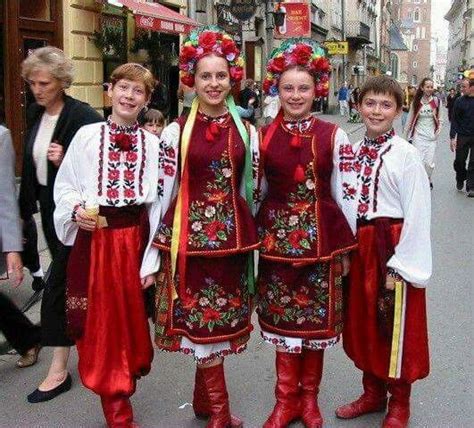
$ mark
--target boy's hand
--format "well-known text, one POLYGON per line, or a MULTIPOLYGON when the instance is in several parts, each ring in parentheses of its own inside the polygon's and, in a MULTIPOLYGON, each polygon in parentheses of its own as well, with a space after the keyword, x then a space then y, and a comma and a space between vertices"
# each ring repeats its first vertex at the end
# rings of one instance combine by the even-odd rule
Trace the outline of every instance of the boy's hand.
POLYGON ((142 289, 146 289, 153 285, 155 283, 156 279, 154 274, 150 274, 152 275, 148 275, 141 279, 142 289))
POLYGON ((450 150, 453 152, 455 152, 457 147, 457 143, 456 138, 454 138, 450 140, 450 150))
POLYGON ((342 267, 342 276, 346 276, 349 274, 350 268, 350 258, 349 254, 343 254, 342 257, 341 261, 342 267))
POLYGON ((389 290, 394 290, 395 288, 395 282, 398 280, 389 275, 386 276, 385 288, 389 290))

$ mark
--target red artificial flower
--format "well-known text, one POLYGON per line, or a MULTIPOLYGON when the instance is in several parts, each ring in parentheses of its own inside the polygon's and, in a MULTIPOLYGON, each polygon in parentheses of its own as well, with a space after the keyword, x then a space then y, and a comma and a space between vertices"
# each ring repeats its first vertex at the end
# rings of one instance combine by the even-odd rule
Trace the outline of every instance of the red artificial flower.
POLYGON ((193 46, 186 45, 181 49, 180 60, 181 62, 185 63, 192 59, 196 56, 196 48, 193 46))
POLYGON ((266 93, 268 93, 270 89, 270 88, 272 85, 272 81, 268 79, 266 79, 263 84, 263 91, 266 93))
POLYGON ((268 70, 274 73, 281 73, 283 72, 285 68, 286 62, 285 58, 282 56, 280 56, 275 58, 269 63, 268 70))
POLYGON ((165 175, 172 176, 173 176, 175 171, 173 167, 169 165, 165 165, 164 167, 164 171, 165 175))
POLYGON ((230 39, 223 39, 221 43, 221 48, 224 55, 229 55, 227 54, 235 53, 236 49, 236 46, 234 42, 230 39))
POLYGON ((124 176, 125 180, 131 181, 134 180, 134 172, 129 170, 128 170, 124 172, 124 176))
POLYGON ((126 156, 126 160, 129 162, 136 162, 138 158, 138 155, 134 152, 128 152, 126 156))
POLYGON ((293 51, 292 54, 296 60, 296 63, 300 65, 306 65, 311 57, 312 53, 312 48, 309 46, 305 44, 298 44, 293 51))
POLYGON ((118 198, 119 194, 117 189, 108 189, 107 192, 107 197, 111 199, 115 199, 118 198))
POLYGON ((181 82, 185 85, 189 87, 193 87, 195 82, 194 76, 192 74, 186 73, 187 74, 183 74, 181 78, 181 82))
POLYGON ((329 72, 331 69, 330 63, 328 59, 323 57, 321 57, 313 60, 311 64, 311 68, 316 71, 321 72, 329 72))
POLYGON ((110 170, 108 174, 108 179, 111 180, 117 180, 119 177, 119 171, 115 169, 114 170, 110 170))
POLYGON ((109 160, 113 162, 119 161, 120 159, 120 153, 118 152, 109 152, 109 160))
POLYGON ((265 251, 270 251, 274 249, 276 241, 274 236, 270 234, 267 234, 263 240, 263 243, 262 241, 263 247, 267 250, 265 251))
POLYGON ((205 230, 206 234, 211 241, 213 241, 217 240, 217 232, 225 230, 225 225, 219 221, 214 221, 205 226, 205 230))
POLYGON ((210 51, 215 45, 217 41, 217 36, 215 32, 209 31, 205 31, 200 34, 198 41, 200 48, 201 46, 204 51, 210 51))
POLYGON ((288 236, 288 241, 292 247, 297 249, 302 248, 300 244, 301 239, 305 239, 308 237, 308 233, 305 231, 300 229, 298 230, 292 231, 288 236))
POLYGON ((232 66, 234 67, 230 67, 230 75, 232 80, 237 82, 243 79, 243 68, 238 66, 232 66))
POLYGON ((202 317, 203 322, 208 323, 212 321, 216 321, 220 319, 221 315, 218 311, 212 308, 205 308, 203 311, 203 319, 202 317))
POLYGON ((285 309, 281 306, 273 304, 270 304, 269 307, 269 311, 274 314, 280 315, 280 316, 284 315, 285 311, 285 309))
POLYGON ((122 152, 123 151, 128 152, 132 147, 133 143, 133 139, 131 135, 123 133, 120 133, 115 135, 114 140, 122 152))

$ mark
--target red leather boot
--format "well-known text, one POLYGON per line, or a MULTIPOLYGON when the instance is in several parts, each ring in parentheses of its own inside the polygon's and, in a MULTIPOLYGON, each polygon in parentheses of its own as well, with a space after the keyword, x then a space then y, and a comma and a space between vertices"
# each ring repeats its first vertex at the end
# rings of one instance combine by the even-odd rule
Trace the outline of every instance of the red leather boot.
POLYGON ((387 388, 386 383, 370 373, 364 372, 363 377, 363 383, 364 393, 355 401, 349 404, 340 407, 336 409, 336 417, 344 419, 353 419, 365 414, 385 411, 387 399, 387 388))
POLYGON ((101 402, 108 428, 137 428, 138 426, 133 421, 133 410, 129 398, 125 396, 101 396, 101 402))
POLYGON ((233 427, 238 428, 244 426, 241 420, 235 417, 233 418, 230 413, 228 395, 225 380, 223 364, 222 363, 215 366, 197 369, 201 372, 201 374, 207 395, 208 402, 208 406, 209 421, 205 428, 229 428, 233 427), (232 424, 236 422, 236 426, 232 424))
POLYGON ((277 380, 275 390, 276 404, 272 412, 262 428, 284 428, 291 422, 299 418, 301 414, 301 408, 299 394, 299 383, 301 371, 302 355, 283 352, 276 352, 276 366, 277 380))
POLYGON ((323 425, 323 421, 318 404, 318 400, 319 386, 322 378, 323 368, 324 352, 323 350, 315 351, 303 349, 303 358, 302 365, 300 397, 301 399, 301 418, 306 428, 321 428, 323 425))
MULTIPOLYGON (((210 414, 210 406, 204 381, 202 373, 202 369, 196 366, 195 382, 193 398, 193 409, 196 417, 200 419, 204 419, 209 418, 210 414)), ((231 428, 237 428, 242 427, 243 423, 237 416, 231 415, 231 428)))
POLYGON ((388 404, 388 411, 382 426, 384 428, 407 428, 410 415, 410 402, 411 384, 403 382, 388 383, 388 390, 391 395, 388 404))

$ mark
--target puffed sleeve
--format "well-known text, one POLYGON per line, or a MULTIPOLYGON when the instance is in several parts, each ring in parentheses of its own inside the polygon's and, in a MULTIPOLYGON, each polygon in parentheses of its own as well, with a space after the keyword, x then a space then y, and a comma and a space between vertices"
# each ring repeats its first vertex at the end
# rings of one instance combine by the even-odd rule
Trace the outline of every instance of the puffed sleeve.
POLYGON ((180 130, 180 125, 176 122, 172 122, 162 131, 159 158, 159 194, 161 205, 161 212, 163 216, 168 209, 173 199, 177 192, 179 184, 179 173, 178 169, 180 130))
POLYGON ((254 200, 256 211, 258 212, 261 204, 265 198, 268 192, 268 183, 265 176, 264 170, 264 166, 262 157, 262 153, 260 149, 264 136, 261 128, 256 136, 257 140, 254 144, 257 146, 257 157, 254 163, 254 180, 256 181, 255 185, 254 200))
POLYGON ((84 148, 84 141, 86 137, 83 127, 78 131, 71 142, 59 169, 55 180, 54 189, 54 199, 56 207, 54 213, 54 225, 59 240, 65 245, 69 246, 73 245, 77 234, 78 228, 77 224, 73 221, 73 211, 86 200, 81 189, 79 169, 81 166, 87 165, 87 161, 81 158, 84 148))
POLYGON ((146 179, 150 181, 150 189, 153 189, 151 200, 147 198, 149 202, 145 203, 148 212, 150 232, 148 242, 143 257, 140 272, 140 277, 143 278, 147 276, 158 272, 160 265, 160 257, 159 250, 152 245, 153 240, 161 220, 161 201, 159 197, 159 177, 160 173, 159 162, 159 145, 162 143, 154 136, 147 136, 147 147, 149 164, 147 166, 147 172, 146 179))
POLYGON ((432 273, 432 258, 430 232, 431 212, 431 195, 428 177, 418 153, 412 150, 406 155, 401 184, 399 188, 401 204, 404 216, 404 220, 399 242, 395 249, 395 254, 389 259, 387 266, 396 270, 403 278, 411 283, 416 287, 423 287, 427 285, 432 273))
POLYGON ((354 212, 355 206, 354 202, 346 199, 344 199, 344 183, 351 182, 355 179, 354 173, 349 169, 345 167, 345 163, 352 162, 353 149, 346 132, 339 128, 338 129, 335 136, 333 150, 333 165, 331 177, 331 193, 332 197, 344 214, 350 226, 353 233, 355 234, 356 230, 356 213, 354 212))

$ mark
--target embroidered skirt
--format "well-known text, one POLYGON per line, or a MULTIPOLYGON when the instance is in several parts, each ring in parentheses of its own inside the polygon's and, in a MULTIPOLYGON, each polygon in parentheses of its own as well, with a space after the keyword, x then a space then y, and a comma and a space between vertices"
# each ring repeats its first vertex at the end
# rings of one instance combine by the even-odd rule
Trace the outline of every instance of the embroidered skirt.
POLYGON ((191 257, 187 258, 186 277, 186 290, 180 290, 178 281, 172 281, 170 253, 164 253, 158 279, 156 298, 156 311, 155 342, 159 348, 170 351, 178 351, 193 355, 199 361, 208 360, 226 353, 238 353, 245 349, 252 327, 250 317, 251 307, 247 281, 248 253, 217 258, 191 257), (172 297, 174 289, 179 294, 174 301, 172 297), (207 348, 199 345, 212 345, 217 346, 207 348))
POLYGON ((257 311, 262 331, 280 336, 307 339, 330 339, 338 336, 342 329, 342 269, 340 257, 335 257, 332 261, 317 263, 296 267, 289 263, 275 262, 261 257, 259 264, 258 299, 257 311))
MULTIPOLYGON (((120 212, 121 208, 113 208, 106 210, 101 210, 101 214, 106 216, 110 226, 91 233, 80 230, 69 261, 68 274, 71 278, 68 282, 81 277, 76 274, 82 270, 87 276, 87 295, 86 299, 68 295, 68 311, 72 321, 77 319, 82 334, 76 342, 79 356, 79 371, 83 385, 100 395, 112 395, 121 394, 129 396, 134 393, 137 379, 150 371, 153 352, 147 317, 145 311, 144 297, 139 274, 145 237, 149 235, 142 230, 148 227, 143 221, 147 219, 146 210, 132 211, 129 215, 121 216, 120 212), (75 312, 83 312, 86 317, 73 317, 75 312), (88 254, 88 261, 79 255, 88 254), (114 217, 119 224, 114 225, 114 217)), ((71 292, 75 289, 73 284, 69 284, 71 292)))
MULTIPOLYGON (((358 238, 359 246, 352 259, 347 297, 345 322, 343 334, 343 343, 345 351, 359 369, 370 373, 381 379, 389 380, 389 369, 392 352, 392 338, 383 333, 378 322, 377 305, 378 291, 382 281, 378 259, 376 229, 374 225, 369 224, 358 227, 358 238)), ((425 292, 424 288, 416 288, 407 283, 405 303, 403 308, 404 318, 404 328, 402 328, 400 352, 401 360, 400 379, 410 383, 423 378, 429 374, 429 359, 425 292)), ((392 237, 394 242, 398 242, 401 230, 403 224, 399 223, 391 226, 392 237)))

